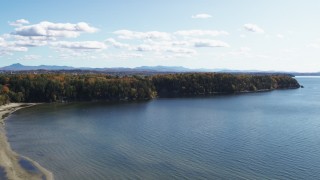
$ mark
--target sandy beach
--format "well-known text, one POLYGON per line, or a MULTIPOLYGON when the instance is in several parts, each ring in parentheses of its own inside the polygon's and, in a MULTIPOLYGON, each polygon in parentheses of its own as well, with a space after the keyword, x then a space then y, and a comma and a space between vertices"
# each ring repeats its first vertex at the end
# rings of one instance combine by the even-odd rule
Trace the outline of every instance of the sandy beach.
POLYGON ((42 167, 37 163, 26 157, 23 157, 12 151, 7 139, 5 129, 5 118, 15 111, 25 107, 29 107, 35 105, 30 103, 11 103, 6 105, 0 106, 0 168, 5 170, 6 175, 7 179, 12 180, 35 180, 40 179, 53 180, 53 176, 51 172, 42 167), (40 172, 38 173, 28 172, 28 170, 24 169, 21 165, 21 158, 25 159, 33 165, 40 172))

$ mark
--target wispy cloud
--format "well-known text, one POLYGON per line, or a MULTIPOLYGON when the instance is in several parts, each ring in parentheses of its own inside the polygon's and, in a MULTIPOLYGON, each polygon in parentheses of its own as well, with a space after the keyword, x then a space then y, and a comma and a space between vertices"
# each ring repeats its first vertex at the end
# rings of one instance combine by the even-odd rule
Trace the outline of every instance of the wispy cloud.
POLYGON ((55 47, 62 48, 78 50, 95 50, 106 49, 107 47, 104 43, 96 41, 82 41, 74 42, 64 41, 60 41, 58 42, 54 42, 50 43, 51 45, 55 47))
POLYGON ((212 15, 204 13, 199 14, 193 15, 192 14, 191 18, 196 19, 205 19, 212 18, 212 15))
POLYGON ((264 33, 265 31, 257 25, 255 24, 247 23, 249 24, 246 24, 243 26, 245 30, 256 33, 264 33))
POLYGON ((197 54, 197 48, 205 47, 212 48, 227 47, 231 47, 228 43, 218 40, 210 39, 213 37, 224 35, 228 35, 229 33, 225 31, 209 30, 203 30, 197 29, 195 30, 182 30, 170 33, 171 32, 150 31, 142 32, 127 30, 120 30, 113 33, 117 35, 117 39, 110 38, 106 40, 106 44, 111 44, 113 47, 126 49, 130 51, 137 51, 141 52, 152 53, 158 57, 160 54, 163 58, 165 56, 176 57, 191 56, 197 54), (126 43, 122 43, 121 40, 126 40, 126 43))
POLYGON ((225 35, 229 35, 229 33, 225 31, 208 30, 203 30, 198 29, 194 30, 181 30, 174 33, 175 35, 184 36, 216 36, 225 35))
POLYGON ((161 46, 153 44, 143 44, 134 48, 134 50, 142 52, 155 52, 159 53, 164 52, 170 53, 185 54, 194 54, 197 52, 193 49, 189 48, 178 47, 166 46, 161 46))
POLYGON ((315 49, 320 49, 320 44, 318 43, 311 43, 307 45, 307 47, 315 49))
POLYGON ((276 37, 282 39, 284 39, 286 37, 282 34, 277 34, 276 37))
POLYGON ((171 35, 169 33, 157 31, 140 32, 128 30, 119 30, 114 32, 120 39, 158 39, 167 40, 171 39, 171 35))
POLYGON ((196 40, 192 40, 194 45, 194 47, 199 47, 197 48, 206 47, 230 47, 230 45, 222 41, 215 40, 201 39, 194 39, 196 40))
POLYGON ((68 23, 54 23, 46 21, 44 21, 37 24, 23 26, 16 28, 14 32, 12 34, 18 35, 21 36, 28 36, 26 37, 33 36, 54 37, 70 38, 74 38, 80 36, 81 33, 93 33, 97 31, 98 29, 94 27, 92 27, 88 24, 84 22, 80 22, 76 24, 68 23))
POLYGON ((18 19, 20 20, 17 20, 13 22, 9 22, 9 25, 14 26, 20 26, 31 23, 27 20, 23 19, 18 19))
POLYGON ((111 45, 112 46, 116 48, 122 49, 123 48, 130 49, 131 46, 128 44, 119 42, 112 38, 110 38, 105 41, 106 43, 111 45))
POLYGON ((78 49, 82 49, 86 50, 91 49, 105 49, 106 45, 103 43, 95 41, 74 42, 60 41, 64 38, 74 38, 79 37, 81 33, 93 33, 99 30, 84 22, 80 22, 75 24, 69 23, 54 23, 46 21, 41 22, 37 24, 30 24, 28 20, 23 19, 19 19, 14 22, 10 22, 9 24, 16 27, 12 33, 8 34, 4 34, 0 36, 0 50, 2 55, 10 55, 14 52, 23 52, 28 51, 28 48, 32 47, 47 46, 45 45, 52 46, 61 48, 78 49))
POLYGON ((26 55, 19 59, 22 60, 37 60, 41 58, 41 56, 39 55, 34 55, 30 54, 32 55, 26 55))
POLYGON ((308 48, 315 49, 320 49, 320 39, 316 39, 305 46, 308 48))
MULTIPOLYGON (((190 57, 197 54, 197 49, 205 47, 209 48, 230 47, 228 43, 211 38, 224 35, 229 35, 227 31, 194 29, 188 30, 182 30, 174 32, 152 31, 134 31, 125 29, 114 31, 112 36, 103 41, 95 40, 79 41, 78 37, 84 33, 94 33, 99 30, 85 22, 73 23, 56 23, 45 21, 31 25, 27 20, 21 19, 14 22, 15 26, 14 31, 9 34, 4 34, 0 36, 0 55, 10 55, 17 51, 28 51, 28 48, 44 46, 50 47, 60 54, 60 58, 64 59, 81 58, 87 58, 94 59, 98 58, 100 54, 108 53, 108 46, 119 49, 111 56, 114 58, 124 59, 141 57, 146 55, 150 57, 190 57), (67 41, 68 38, 77 38, 73 41, 67 41)), ((19 59, 27 60, 35 59, 35 56, 23 56, 19 59)))
POLYGON ((9 42, 4 39, 5 38, 0 37, 0 55, 12 55, 12 52, 24 52, 28 51, 28 48, 26 47, 22 47, 17 45, 16 42, 9 42))

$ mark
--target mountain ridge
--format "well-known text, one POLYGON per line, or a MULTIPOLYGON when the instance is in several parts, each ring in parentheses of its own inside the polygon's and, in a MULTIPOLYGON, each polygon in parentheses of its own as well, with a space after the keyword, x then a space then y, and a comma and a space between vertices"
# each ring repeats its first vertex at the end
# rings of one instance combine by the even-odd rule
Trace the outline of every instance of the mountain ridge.
POLYGON ((214 72, 214 70, 210 69, 192 69, 186 68, 182 66, 143 66, 132 68, 121 67, 117 67, 107 68, 108 67, 100 68, 80 67, 65 66, 49 65, 29 66, 23 65, 19 63, 15 63, 8 66, 1 67, 0 70, 5 71, 18 71, 39 70, 88 70, 92 70, 103 71, 108 70, 137 71, 148 71, 169 72, 193 72, 197 71, 202 72, 214 72))
POLYGON ((102 68, 80 67, 65 66, 51 65, 46 65, 30 66, 24 65, 20 63, 16 63, 8 66, 0 67, 0 71, 21 71, 44 70, 53 70, 51 71, 58 70, 88 70, 92 71, 113 72, 118 72, 116 71, 123 72, 135 71, 156 72, 208 72, 212 72, 235 73, 284 73, 298 75, 320 75, 320 72, 296 72, 272 71, 250 70, 242 70, 220 69, 208 69, 204 68, 194 69, 188 68, 181 66, 160 66, 162 65, 154 66, 142 66, 133 68, 119 67, 114 67, 108 68, 106 67, 102 68))

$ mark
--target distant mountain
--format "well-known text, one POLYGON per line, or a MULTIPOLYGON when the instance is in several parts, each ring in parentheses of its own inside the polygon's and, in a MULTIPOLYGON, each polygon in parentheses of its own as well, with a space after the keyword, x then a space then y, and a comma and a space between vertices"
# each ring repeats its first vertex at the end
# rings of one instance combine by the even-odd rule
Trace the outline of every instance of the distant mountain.
POLYGON ((187 68, 180 66, 144 66, 133 68, 116 67, 112 68, 95 68, 83 67, 77 68, 69 66, 60 66, 50 65, 30 66, 26 66, 19 63, 18 63, 0 68, 0 71, 21 71, 44 70, 83 70, 90 71, 113 72, 153 72, 157 73, 157 72, 161 73, 172 72, 214 72, 237 73, 283 73, 290 74, 298 76, 308 76, 306 75, 313 76, 320 76, 320 72, 308 73, 291 72, 271 71, 246 70, 241 70, 219 69, 203 69, 205 68, 197 69, 193 69, 187 68))
POLYGON ((143 66, 134 68, 135 70, 146 71, 150 71, 167 72, 185 72, 192 71, 192 69, 190 69, 180 66, 143 66))
POLYGON ((144 66, 133 68, 125 68, 121 67, 109 68, 95 68, 83 67, 77 68, 69 66, 52 66, 48 65, 32 66, 26 66, 19 63, 18 63, 0 68, 0 70, 7 71, 19 71, 40 70, 73 70, 77 69, 82 70, 103 71, 142 71, 163 72, 193 72, 197 71, 198 72, 212 71, 214 70, 200 69, 191 69, 180 66, 144 66))
POLYGON ((0 70, 9 71, 18 71, 35 70, 41 70, 39 69, 44 70, 70 70, 75 69, 74 67, 64 66, 50 66, 46 65, 34 66, 26 66, 19 63, 15 63, 17 64, 14 64, 0 68, 0 70))

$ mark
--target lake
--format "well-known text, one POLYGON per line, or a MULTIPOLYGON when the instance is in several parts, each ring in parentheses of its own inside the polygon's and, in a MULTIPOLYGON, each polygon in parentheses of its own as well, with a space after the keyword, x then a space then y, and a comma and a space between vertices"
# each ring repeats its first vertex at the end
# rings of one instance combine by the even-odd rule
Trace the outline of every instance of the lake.
POLYGON ((188 98, 173 98, 157 99, 144 102, 122 103, 104 103, 100 102, 59 104, 44 104, 20 110, 11 115, 8 119, 6 125, 8 138, 13 150, 38 162, 53 173, 56 180, 109 179, 320 179, 320 78, 308 77, 296 77, 305 88, 289 90, 278 90, 269 92, 219 96, 188 98))

